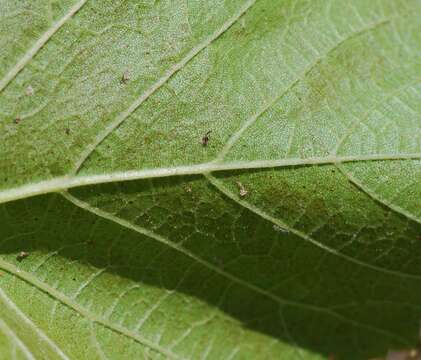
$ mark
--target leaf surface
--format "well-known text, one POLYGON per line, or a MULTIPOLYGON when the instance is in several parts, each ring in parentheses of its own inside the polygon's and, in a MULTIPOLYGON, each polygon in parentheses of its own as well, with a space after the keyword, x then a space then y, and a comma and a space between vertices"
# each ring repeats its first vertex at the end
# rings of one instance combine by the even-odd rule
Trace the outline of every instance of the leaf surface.
POLYGON ((129 359, 133 358, 216 359, 280 358, 285 359, 365 359, 384 355, 390 348, 413 348, 417 342, 421 297, 421 205, 421 174, 420 1, 275 1, 271 0, 199 1, 0 1, 0 43, 3 50, 0 67, 0 358, 35 359, 129 359))

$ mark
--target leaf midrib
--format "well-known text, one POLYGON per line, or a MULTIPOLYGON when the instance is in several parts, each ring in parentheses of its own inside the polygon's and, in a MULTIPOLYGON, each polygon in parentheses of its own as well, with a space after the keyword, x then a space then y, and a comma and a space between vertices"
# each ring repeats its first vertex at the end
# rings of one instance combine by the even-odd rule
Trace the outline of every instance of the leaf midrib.
POLYGON ((165 168, 147 169, 106 173, 108 174, 88 175, 64 176, 29 184, 0 191, 0 204, 39 195, 57 192, 61 192, 68 189, 90 185, 95 185, 113 182, 119 182, 175 176, 201 175, 215 172, 249 170, 254 170, 272 168, 281 168, 303 166, 330 165, 349 163, 380 161, 421 160, 421 153, 399 153, 397 154, 381 154, 350 156, 335 156, 317 157, 304 159, 300 158, 291 158, 271 160, 238 161, 232 162, 220 162, 214 161, 186 166, 178 166, 165 168))
MULTIPOLYGON (((131 106, 111 122, 104 130, 99 133, 92 143, 87 146, 70 174, 48 180, 0 191, 0 203, 26 198, 32 196, 54 192, 60 192, 67 189, 82 186, 112 182, 181 175, 205 174, 218 171, 270 168, 276 167, 333 164, 340 164, 346 162, 389 160, 420 159, 421 154, 383 154, 356 156, 337 156, 337 148, 331 156, 302 159, 285 159, 227 162, 223 162, 224 156, 237 141, 243 132, 247 129, 279 99, 279 95, 269 103, 255 116, 241 124, 239 130, 234 133, 221 151, 213 161, 187 166, 129 171, 97 175, 76 175, 84 163, 103 140, 110 134, 144 102, 159 89, 198 54, 216 40, 229 29, 255 4, 256 0, 250 0, 245 2, 238 12, 224 22, 221 27, 207 37, 200 43, 191 49, 181 61, 175 64, 145 92, 133 102, 131 106)), ((0 92, 32 58, 58 30, 61 26, 81 9, 88 0, 81 0, 72 7, 64 16, 42 35, 42 36, 17 64, 9 72, 15 74, 8 80, 7 76, 0 81, 0 92), (26 58, 21 68, 17 66, 26 58)), ((303 75, 298 77, 286 90, 282 92, 281 97, 297 83, 326 56, 346 41, 390 22, 390 18, 380 20, 346 36, 324 54, 320 56, 306 68, 303 75)), ((403 213, 396 206, 393 210, 403 213)), ((409 217, 413 220, 420 222, 417 218, 409 217)))
MULTIPOLYGON (((69 188, 118 181, 122 181, 170 176, 201 174, 205 175, 212 172, 232 170, 254 169, 279 167, 317 165, 330 164, 339 165, 346 162, 374 161, 391 160, 421 159, 421 154, 417 154, 375 155, 371 155, 364 157, 353 156, 345 157, 331 156, 323 158, 295 159, 264 160, 260 160, 249 162, 239 162, 223 163, 213 162, 181 167, 165 168, 113 173, 102 175, 96 175, 68 176, 46 181, 24 187, 36 192, 29 192, 25 193, 23 187, 7 190, 0 193, 0 203, 36 195, 65 190, 69 188), (12 196, 22 190, 22 197, 14 197, 12 196), (11 196, 8 200, 7 196, 11 196)), ((91 148, 85 159, 77 166, 78 170, 84 161, 97 146, 110 133, 120 124, 112 123, 112 129, 104 136, 98 136, 99 141, 91 148)), ((177 357, 176 355, 163 352, 164 355, 177 357)), ((144 100, 143 99, 130 113, 134 111, 144 100)), ((109 326, 98 321, 92 321, 92 323, 98 322, 107 327, 109 326)), ((148 97, 159 88, 158 87, 150 93, 148 97)), ((55 295, 47 291, 48 295, 55 296, 55 295)), ((87 0, 78 2, 84 4, 87 0)), ((13 77, 21 70, 20 68, 13 77)), ((159 353, 163 349, 158 349, 159 353)), ((245 205, 240 203, 241 207, 245 205)))

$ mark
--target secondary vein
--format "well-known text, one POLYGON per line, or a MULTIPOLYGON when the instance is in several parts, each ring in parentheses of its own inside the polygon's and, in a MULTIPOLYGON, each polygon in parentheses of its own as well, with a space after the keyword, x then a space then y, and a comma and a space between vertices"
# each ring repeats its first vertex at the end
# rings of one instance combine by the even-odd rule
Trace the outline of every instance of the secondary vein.
POLYGON ((315 240, 303 232, 290 226, 260 209, 247 201, 240 199, 224 186, 221 182, 211 175, 207 174, 205 176, 213 186, 226 196, 241 206, 276 225, 292 233, 331 254, 342 258, 348 261, 363 267, 379 272, 400 277, 420 280, 421 276, 417 275, 404 273, 396 271, 390 270, 367 263, 346 255, 315 240))
POLYGON ((281 306, 290 306, 308 310, 334 317, 343 322, 374 331, 390 337, 393 337, 402 342, 404 340, 395 334, 383 330, 370 325, 360 323, 342 316, 339 314, 328 309, 325 309, 318 306, 290 300, 282 298, 275 294, 223 270, 220 269, 215 265, 199 257, 187 249, 149 230, 134 224, 95 207, 67 193, 61 193, 64 197, 75 205, 98 216, 106 219, 134 231, 144 235, 169 247, 189 257, 203 266, 225 278, 232 282, 249 289, 258 294, 270 299, 281 306))
POLYGON ((0 80, 0 94, 7 86, 17 75, 32 59, 50 39, 60 28, 82 8, 88 0, 80 0, 73 6, 70 9, 66 14, 49 28, 34 44, 23 56, 9 71, 4 78, 0 80))
POLYGON ((180 357, 167 350, 134 332, 121 326, 115 324, 92 313, 77 303, 75 301, 51 286, 43 282, 32 274, 21 270, 17 268, 12 264, 0 259, 0 268, 28 283, 45 293, 55 300, 60 302, 80 314, 80 315, 94 323, 98 323, 111 330, 134 340, 160 353, 170 359, 180 359, 180 357))
POLYGON ((92 143, 88 145, 73 169, 73 174, 77 173, 83 164, 97 147, 101 143, 137 109, 142 104, 152 95, 165 84, 178 72, 195 57, 223 34, 236 23, 239 18, 241 17, 255 4, 256 0, 248 0, 240 9, 236 14, 225 22, 220 29, 217 30, 196 46, 192 48, 182 60, 171 67, 166 71, 162 77, 157 80, 154 84, 132 103, 126 110, 121 113, 98 134, 92 143))

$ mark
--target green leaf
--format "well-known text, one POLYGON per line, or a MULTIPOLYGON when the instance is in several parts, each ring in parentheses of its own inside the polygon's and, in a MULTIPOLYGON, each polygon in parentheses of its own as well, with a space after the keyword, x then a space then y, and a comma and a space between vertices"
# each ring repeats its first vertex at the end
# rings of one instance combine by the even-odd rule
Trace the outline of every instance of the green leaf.
POLYGON ((0 253, 0 359, 328 359, 365 359, 384 356, 391 349, 408 349, 417 346, 421 308, 421 56, 420 0, 345 1, 339 0, 197 0, 193 1, 111 0, 84 0, 28 1, 0 0, 0 253))

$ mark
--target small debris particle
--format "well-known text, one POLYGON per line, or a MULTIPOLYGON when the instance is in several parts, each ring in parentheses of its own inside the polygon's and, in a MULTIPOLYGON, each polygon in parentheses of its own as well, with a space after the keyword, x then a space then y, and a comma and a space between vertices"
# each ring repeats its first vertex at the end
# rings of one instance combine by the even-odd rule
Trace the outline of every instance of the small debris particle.
POLYGON ((70 135, 70 130, 71 129, 67 128, 65 130, 66 135, 70 135))
POLYGON ((286 233, 290 232, 288 230, 282 227, 275 224, 274 223, 273 228, 274 230, 278 232, 286 233))
POLYGON ((186 186, 186 189, 185 189, 187 193, 191 193, 192 192, 192 188, 190 186, 186 186))
POLYGON ((33 90, 32 86, 29 85, 26 89, 25 92, 27 96, 33 96, 34 94, 34 88, 33 90))
POLYGON ((237 184, 239 188, 239 193, 240 197, 245 197, 248 193, 248 192, 245 188, 242 183, 238 181, 237 184))
POLYGON ((28 257, 29 255, 29 253, 25 251, 22 251, 17 255, 16 260, 20 262, 21 261, 28 257))
POLYGON ((207 146, 210 139, 209 136, 211 132, 211 130, 209 131, 202 137, 201 142, 202 146, 206 147, 207 146))
POLYGON ((16 116, 18 117, 15 117, 14 122, 15 124, 19 124, 21 120, 22 120, 20 116, 16 116))
POLYGON ((130 75, 128 71, 125 71, 122 76, 121 80, 121 84, 127 84, 130 79, 130 75))

